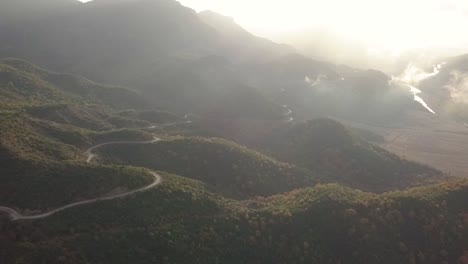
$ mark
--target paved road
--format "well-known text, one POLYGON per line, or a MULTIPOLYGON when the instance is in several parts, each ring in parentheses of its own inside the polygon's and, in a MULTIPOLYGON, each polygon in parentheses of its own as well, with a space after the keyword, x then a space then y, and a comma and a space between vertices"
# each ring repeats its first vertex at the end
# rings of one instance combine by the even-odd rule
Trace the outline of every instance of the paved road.
MULTIPOLYGON (((47 212, 34 215, 23 215, 15 210, 11 208, 0 206, 0 212, 7 213, 12 221, 25 220, 30 220, 41 219, 46 218, 52 215, 70 208, 102 201, 112 200, 126 197, 137 193, 144 192, 158 185, 162 182, 161 176, 155 172, 150 172, 154 177, 154 181, 150 184, 146 186, 139 189, 119 194, 96 198, 73 203, 69 204, 53 210, 47 212)), ((161 140, 159 138, 155 138, 151 141, 131 141, 111 142, 100 144, 90 148, 85 152, 87 155, 87 163, 91 162, 96 156, 93 151, 99 148, 107 145, 118 144, 148 144, 156 142, 161 140)))
POLYGON ((95 150, 104 146, 110 145, 114 145, 137 144, 150 144, 162 140, 159 138, 155 137, 153 140, 149 141, 120 141, 103 143, 92 147, 90 148, 85 152, 87 156, 88 157, 86 162, 89 163, 97 156, 92 152, 95 150))

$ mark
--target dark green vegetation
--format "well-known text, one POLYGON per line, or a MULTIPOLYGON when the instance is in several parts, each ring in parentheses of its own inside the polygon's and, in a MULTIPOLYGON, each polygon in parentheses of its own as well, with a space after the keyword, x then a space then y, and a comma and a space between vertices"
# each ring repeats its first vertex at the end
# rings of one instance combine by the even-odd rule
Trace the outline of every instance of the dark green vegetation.
POLYGON ((164 124, 171 123, 180 122, 184 121, 184 118, 174 114, 170 112, 159 110, 145 110, 141 111, 130 110, 126 111, 123 111, 118 114, 123 117, 128 118, 143 120, 153 123, 160 123, 164 124))
POLYGON ((180 137, 162 141, 149 145, 109 145, 98 150, 99 155, 103 158, 105 163, 114 164, 120 164, 140 166, 165 171, 179 175, 200 180, 211 185, 225 194, 232 197, 241 198, 257 196, 267 196, 292 190, 301 187, 314 185, 318 180, 317 175, 308 170, 299 168, 293 165, 282 163, 259 153, 226 140, 211 138, 184 138, 180 137))
POLYGON ((229 19, 211 12, 198 14, 172 0, 97 0, 84 4, 71 0, 0 0, 0 57, 19 57, 67 74, 48 71, 21 60, 5 59, 0 61, 0 206, 9 206, 24 214, 51 209, 73 202, 136 189, 153 181, 147 170, 161 171, 162 183, 153 189, 121 199, 99 202, 69 209, 37 221, 11 221, 0 216, 0 263, 201 263, 246 263, 439 264, 454 263, 468 244, 468 181, 449 182, 399 191, 395 190, 446 180, 441 173, 431 168, 404 160, 365 141, 362 137, 380 140, 374 135, 361 131, 350 132, 340 124, 327 119, 295 124, 285 122, 292 116, 298 120, 333 115, 350 120, 388 122, 417 109, 410 94, 389 84, 390 78, 381 72, 334 65, 291 53, 292 48, 252 36, 229 19), (150 144, 108 145, 94 152, 99 155, 90 163, 86 163, 85 151, 96 144, 123 141, 149 141, 155 136, 163 140, 150 144), (114 85, 103 85, 75 75, 114 85), (240 142, 262 152, 255 151, 234 142, 240 142), (136 88, 138 92, 115 85, 136 88))
POLYGON ((467 181, 383 195, 374 195, 360 192, 334 185, 322 185, 268 198, 238 202, 223 198, 202 183, 163 173, 164 182, 156 189, 128 199, 90 205, 83 208, 76 208, 50 218, 32 223, 6 223, 1 227, 5 234, 0 239, 3 261, 8 264, 17 261, 40 263, 164 263, 377 263, 385 264, 406 263, 454 263, 462 253, 462 246, 468 244, 468 219, 467 213, 468 185, 467 181))
POLYGON ((42 159, 42 158, 75 160, 83 157, 82 148, 104 139, 115 137, 119 135, 123 138, 152 138, 141 131, 117 130, 121 127, 149 127, 151 123, 136 119, 126 119, 117 115, 115 109, 130 107, 138 109, 145 106, 144 100, 136 93, 127 89, 96 84, 83 78, 50 72, 20 60, 9 59, 0 61, 0 94, 1 98, 0 107, 1 146, 5 153, 16 157, 42 159))
POLYGON ((136 169, 128 167, 116 166, 107 166, 89 165, 78 162, 43 162, 25 161, 24 160, 11 162, 7 165, 3 164, 0 171, 2 175, 2 184, 0 194, 0 200, 3 206, 15 207, 20 209, 43 210, 50 208, 55 208, 70 203, 98 197, 114 192, 119 192, 131 190, 147 185, 153 181, 153 177, 147 173, 144 169, 136 169))
POLYGON ((306 168, 329 172, 333 180, 341 184, 366 191, 381 192, 439 182, 447 179, 440 172, 427 166, 405 160, 356 136, 356 132, 353 133, 337 122, 329 119, 317 119, 317 120, 299 123, 291 127, 285 127, 273 132, 265 141, 263 145, 267 152, 280 159, 297 165, 306 168))
MULTIPOLYGON (((119 166, 106 166, 85 164, 85 149, 97 143, 122 140, 150 140, 154 136, 143 130, 120 129, 113 120, 119 119, 115 112, 123 107, 133 106, 136 110, 146 104, 137 93, 123 88, 105 86, 77 77, 50 72, 20 60, 8 59, 0 62, 0 173, 1 177, 0 194, 1 205, 17 208, 21 210, 32 209, 40 211, 60 206, 72 202, 101 196, 111 192, 119 192, 147 185, 154 179, 145 170, 119 166)), ((122 126, 139 124, 145 127, 151 123, 135 119, 128 119, 122 126)))
POLYGON ((0 144, 1 205, 14 208, 26 214, 52 209, 69 203, 130 190, 149 184, 152 180, 146 169, 126 166, 133 165, 162 171, 163 183, 153 190, 123 199, 101 202, 67 210, 48 218, 31 222, 11 222, 7 219, 0 220, 0 263, 311 263, 449 263, 459 257, 467 236, 467 210, 468 182, 443 184, 380 195, 365 193, 337 185, 321 185, 316 183, 335 182, 368 190, 379 191, 424 184, 438 178, 436 170, 405 161, 366 142, 332 120, 321 120, 295 125, 284 124, 268 136, 262 146, 285 163, 225 139, 175 136, 174 133, 207 135, 199 118, 191 115, 196 124, 188 124, 182 117, 163 110, 145 110, 138 94, 126 89, 103 86, 77 77, 70 77, 59 83, 49 76, 58 75, 17 60, 8 60, 2 65, 0 123, 0 144), (84 150, 96 144, 113 141, 149 141, 156 133, 165 137, 163 141, 144 145, 109 145, 97 150, 98 160, 110 165, 86 164, 84 150))
POLYGON ((123 88, 107 86, 95 83, 83 78, 67 74, 56 73, 48 71, 21 60, 13 59, 4 59, 0 61, 0 83, 2 86, 1 95, 2 97, 1 108, 16 109, 24 105, 31 106, 43 106, 43 108, 38 110, 40 114, 45 114, 49 111, 67 109, 66 105, 60 105, 60 103, 68 103, 66 104, 78 103, 88 105, 104 105, 109 107, 125 109, 136 106, 145 107, 146 103, 136 92, 123 88), (46 104, 51 104, 50 108, 45 107, 46 104))

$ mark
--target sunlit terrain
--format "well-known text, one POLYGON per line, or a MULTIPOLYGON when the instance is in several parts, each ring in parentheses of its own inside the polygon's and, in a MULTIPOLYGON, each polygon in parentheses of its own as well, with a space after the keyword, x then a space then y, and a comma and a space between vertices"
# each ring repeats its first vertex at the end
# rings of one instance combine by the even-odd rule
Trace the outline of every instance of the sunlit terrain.
POLYGON ((468 264, 468 37, 463 26, 468 24, 468 4, 460 0, 371 1, 239 0, 0 0, 0 263, 97 264, 213 264, 279 264, 283 263, 352 264, 468 264))
POLYGON ((468 38, 466 34, 460 34, 460 26, 468 23, 468 4, 462 0, 432 0, 428 1, 420 0, 403 1, 369 0, 345 1, 341 0, 323 1, 307 1, 299 0, 274 2, 261 0, 254 1, 200 0, 181 0, 182 3, 194 8, 198 11, 209 9, 234 17, 236 22, 257 34, 297 46, 303 51, 314 56, 335 59, 342 62, 351 62, 376 68, 391 69, 388 65, 395 67, 397 63, 410 59, 425 63, 436 57, 457 55, 468 51, 468 38), (361 61, 356 61, 355 57, 360 56, 361 61))

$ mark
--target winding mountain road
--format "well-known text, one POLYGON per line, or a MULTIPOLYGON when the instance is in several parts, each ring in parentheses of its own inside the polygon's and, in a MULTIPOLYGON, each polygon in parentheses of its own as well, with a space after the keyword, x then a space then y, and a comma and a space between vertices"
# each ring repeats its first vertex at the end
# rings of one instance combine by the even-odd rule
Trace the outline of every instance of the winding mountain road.
MULTIPOLYGON (((46 218, 52 215, 70 208, 98 202, 112 200, 127 197, 134 194, 144 192, 155 187, 161 183, 162 179, 160 175, 155 172, 150 172, 154 177, 154 181, 150 184, 146 186, 139 189, 119 194, 96 198, 73 203, 69 204, 53 210, 47 212, 34 215, 24 215, 13 209, 12 208, 0 206, 0 212, 6 213, 12 221, 25 220, 30 220, 41 219, 46 218)), ((92 147, 88 149, 85 153, 87 156, 87 163, 90 163, 96 156, 93 151, 101 147, 109 145, 118 144, 149 144, 162 140, 156 137, 150 141, 129 141, 109 142, 100 144, 92 147)))
POLYGON ((104 146, 111 145, 116 145, 135 144, 150 144, 162 140, 159 138, 155 137, 153 140, 149 141, 122 141, 108 142, 100 144, 97 145, 90 148, 85 152, 87 156, 88 157, 86 162, 89 163, 97 156, 92 152, 95 150, 104 146))

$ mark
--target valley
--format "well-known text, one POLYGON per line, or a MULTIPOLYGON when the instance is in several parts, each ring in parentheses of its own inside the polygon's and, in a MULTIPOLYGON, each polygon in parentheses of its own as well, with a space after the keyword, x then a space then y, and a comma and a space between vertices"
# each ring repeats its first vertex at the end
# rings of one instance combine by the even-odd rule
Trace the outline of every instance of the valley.
POLYGON ((0 0, 0 186, 0 263, 95 264, 150 264, 239 264, 306 263, 329 264, 465 264, 468 248, 468 137, 466 103, 463 99, 467 56, 426 62, 439 68, 408 67, 395 77, 387 72, 318 60, 300 53, 293 47, 256 36, 237 24, 235 19, 210 11, 197 12, 173 0, 93 0, 85 3, 73 0, 0 0))
POLYGON ((396 124, 388 124, 384 126, 375 125, 352 122, 348 123, 353 126, 368 130, 378 134, 385 138, 385 142, 377 142, 380 146, 407 159, 430 165, 456 177, 464 178, 468 173, 468 151, 465 146, 468 144, 468 128, 462 124, 452 121, 440 120, 437 116, 433 117, 422 113, 416 113, 418 122, 413 124, 404 125, 396 124))

